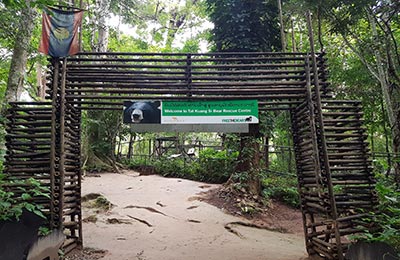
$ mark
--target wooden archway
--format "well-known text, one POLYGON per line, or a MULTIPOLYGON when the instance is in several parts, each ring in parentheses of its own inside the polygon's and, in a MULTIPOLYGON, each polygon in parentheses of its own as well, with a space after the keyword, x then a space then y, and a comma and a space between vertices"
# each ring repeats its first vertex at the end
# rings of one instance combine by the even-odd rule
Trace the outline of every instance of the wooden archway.
POLYGON ((208 54, 146 53, 82 53, 77 56, 61 60, 53 59, 49 67, 48 96, 49 102, 14 102, 8 112, 7 139, 7 153, 4 173, 21 179, 32 177, 39 180, 51 190, 51 200, 41 199, 36 202, 43 204, 51 227, 64 229, 68 239, 63 246, 67 252, 82 244, 80 143, 82 110, 122 110, 124 100, 138 99, 149 100, 204 100, 257 99, 261 110, 290 110, 297 167, 298 187, 301 198, 301 206, 307 251, 311 254, 318 254, 330 259, 342 259, 347 247, 347 235, 359 233, 362 229, 362 220, 376 205, 375 184, 369 157, 365 131, 362 127, 362 110, 360 101, 346 100, 336 100, 332 97, 327 79, 325 54, 295 53, 212 53, 208 54))

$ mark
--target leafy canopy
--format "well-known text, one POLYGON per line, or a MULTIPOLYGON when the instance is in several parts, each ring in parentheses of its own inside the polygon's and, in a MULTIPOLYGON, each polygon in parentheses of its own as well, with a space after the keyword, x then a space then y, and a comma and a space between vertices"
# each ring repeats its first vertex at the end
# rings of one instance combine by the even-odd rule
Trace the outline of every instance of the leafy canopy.
POLYGON ((205 0, 209 6, 208 10, 211 21, 215 24, 212 34, 211 39, 215 44, 214 50, 218 51, 275 51, 281 49, 280 34, 278 24, 278 9, 276 5, 276 1, 248 0, 205 0))

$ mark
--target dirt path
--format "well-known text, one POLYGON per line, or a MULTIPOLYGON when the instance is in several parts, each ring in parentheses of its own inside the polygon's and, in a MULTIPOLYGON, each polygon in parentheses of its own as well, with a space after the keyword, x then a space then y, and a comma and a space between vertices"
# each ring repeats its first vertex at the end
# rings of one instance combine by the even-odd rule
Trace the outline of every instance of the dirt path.
POLYGON ((211 185, 185 180, 164 178, 157 176, 139 176, 134 172, 126 172, 122 174, 101 174, 101 177, 86 177, 83 182, 82 194, 100 193, 115 205, 107 212, 94 213, 95 209, 84 208, 84 213, 83 217, 96 222, 85 222, 83 226, 84 240, 84 246, 106 250, 108 254, 102 259, 117 260, 185 260, 189 259, 248 260, 268 259, 275 260, 292 260, 305 259, 304 239, 300 235, 279 233, 266 230, 232 224, 225 227, 226 223, 242 221, 246 223, 246 219, 229 215, 214 206, 198 200, 200 193, 219 186, 211 185))

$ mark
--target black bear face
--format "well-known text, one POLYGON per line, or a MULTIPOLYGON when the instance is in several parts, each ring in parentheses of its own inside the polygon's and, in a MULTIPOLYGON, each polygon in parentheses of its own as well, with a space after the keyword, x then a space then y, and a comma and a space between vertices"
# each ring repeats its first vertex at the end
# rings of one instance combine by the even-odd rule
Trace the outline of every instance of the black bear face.
POLYGON ((139 123, 144 119, 143 115, 143 111, 140 109, 134 109, 131 115, 131 119, 133 123, 139 123))
POLYGON ((124 104, 125 109, 124 112, 124 123, 153 123, 158 124, 161 122, 161 118, 160 101, 125 101, 124 104))

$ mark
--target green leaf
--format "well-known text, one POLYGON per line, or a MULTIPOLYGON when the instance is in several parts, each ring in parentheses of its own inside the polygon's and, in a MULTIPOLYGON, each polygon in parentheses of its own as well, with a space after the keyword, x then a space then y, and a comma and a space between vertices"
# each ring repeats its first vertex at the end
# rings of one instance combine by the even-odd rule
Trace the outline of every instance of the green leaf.
POLYGON ((45 215, 39 210, 36 209, 32 211, 32 212, 41 217, 44 219, 46 219, 45 215))
POLYGON ((21 196, 22 199, 24 200, 28 200, 32 198, 32 196, 31 195, 27 193, 23 193, 21 196))
POLYGON ((29 211, 33 212, 35 209, 35 205, 28 203, 26 203, 24 207, 29 211))
POLYGON ((384 196, 386 199, 392 202, 397 203, 398 201, 395 197, 385 196, 384 196))
POLYGON ((7 208, 11 207, 11 203, 9 202, 4 201, 0 201, 0 207, 3 208, 7 208))

